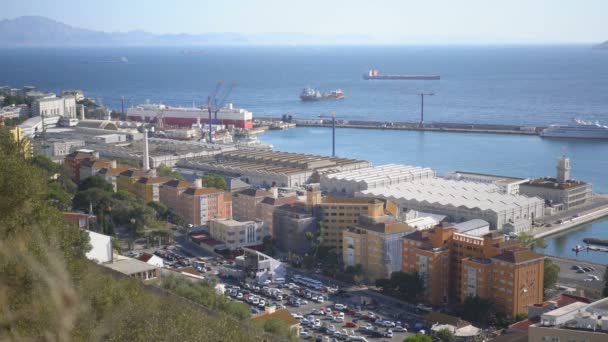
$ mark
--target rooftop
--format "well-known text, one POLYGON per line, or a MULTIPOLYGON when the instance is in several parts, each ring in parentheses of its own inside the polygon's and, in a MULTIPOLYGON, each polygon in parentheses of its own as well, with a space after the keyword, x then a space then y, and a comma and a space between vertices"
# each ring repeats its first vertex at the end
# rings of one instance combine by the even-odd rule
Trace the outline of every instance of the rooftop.
MULTIPOLYGON (((193 196, 199 196, 218 193, 223 193, 223 190, 211 187, 201 188, 190 187, 183 193, 193 196)), ((178 187, 182 187, 180 186, 175 186, 178 187)))
POLYGON ((164 186, 178 188, 188 188, 193 187, 193 184, 188 182, 176 179, 174 179, 164 183, 164 186))
POLYGON ((163 177, 153 177, 145 176, 147 177, 143 177, 139 178, 138 183, 145 184, 162 184, 167 182, 171 180, 171 178, 163 177))
POLYGON ((120 256, 115 255, 112 263, 107 264, 103 265, 118 272, 128 275, 131 275, 137 273, 154 270, 158 267, 136 259, 120 256))
POLYGON ((535 260, 542 259, 545 257, 525 247, 522 247, 514 250, 509 250, 505 251, 499 255, 493 257, 492 259, 509 262, 510 263, 516 263, 516 264, 535 260))
POLYGON ((540 198, 498 193, 497 185, 462 181, 451 180, 440 178, 429 178, 427 179, 417 180, 385 187, 367 190, 361 192, 362 196, 373 197, 381 197, 389 199, 401 199, 411 201, 433 203, 445 206, 460 207, 464 207, 468 209, 477 209, 483 211, 488 210, 496 212, 500 212, 514 210, 519 210, 523 206, 531 205, 541 203, 545 204, 540 198))
POLYGON ((432 169, 422 167, 405 165, 391 164, 377 166, 335 173, 325 175, 326 178, 331 179, 347 180, 348 181, 371 183, 382 180, 406 180, 421 176, 420 175, 434 177, 435 173, 432 169))
POLYGON ((587 185, 587 183, 582 181, 572 180, 568 180, 563 183, 559 183, 556 178, 547 177, 543 178, 540 178, 532 180, 524 184, 525 186, 529 186, 547 188, 565 190, 587 185))

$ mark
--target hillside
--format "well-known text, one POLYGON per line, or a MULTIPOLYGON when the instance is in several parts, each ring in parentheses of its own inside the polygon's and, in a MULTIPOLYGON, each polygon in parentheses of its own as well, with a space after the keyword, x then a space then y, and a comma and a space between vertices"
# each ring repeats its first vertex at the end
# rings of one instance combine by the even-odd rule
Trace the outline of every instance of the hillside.
POLYGON ((102 32, 74 27, 45 17, 37 16, 23 16, 19 18, 0 20, 0 47, 59 47, 82 46, 190 46, 213 45, 263 45, 286 44, 352 44, 373 42, 370 38, 363 35, 350 34, 334 35, 324 35, 300 33, 259 33, 246 35, 237 33, 169 34, 155 34, 140 30, 125 32, 102 32))

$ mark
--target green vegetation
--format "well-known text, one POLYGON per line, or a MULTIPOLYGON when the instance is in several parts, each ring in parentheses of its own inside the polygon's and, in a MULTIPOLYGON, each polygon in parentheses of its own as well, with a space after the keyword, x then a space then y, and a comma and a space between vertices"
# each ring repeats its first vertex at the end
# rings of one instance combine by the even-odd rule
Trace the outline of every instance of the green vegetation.
POLYGON ((418 333, 415 335, 413 335, 408 337, 404 339, 404 342, 432 342, 432 338, 430 336, 418 333))
POLYGON ((399 299, 412 303, 417 301, 423 293, 424 289, 424 282, 418 272, 406 272, 401 271, 397 272, 393 272, 390 279, 378 279, 376 282, 376 286, 380 287, 384 293, 399 299))
POLYGON ((266 332, 275 335, 284 337, 285 340, 294 342, 299 340, 295 334, 291 332, 289 327, 287 323, 281 320, 277 319, 269 319, 262 322, 255 323, 257 326, 262 328, 266 332))
POLYGON ((222 190, 228 190, 228 188, 227 184, 225 180, 222 176, 212 173, 207 173, 202 179, 202 185, 205 187, 213 187, 222 190))
POLYGON ((4 101, 3 106, 17 105, 26 104, 29 106, 31 106, 32 101, 22 96, 18 96, 6 95, 4 97, 4 101))
POLYGON ((489 300, 483 299, 477 296, 468 296, 465 300, 461 308, 460 314, 462 318, 472 323, 477 326, 482 326, 484 327, 496 321, 496 314, 493 302, 489 300))
POLYGON ((17 117, 13 118, 7 118, 3 119, 3 122, 5 126, 10 127, 14 127, 24 122, 24 121, 28 119, 25 117, 17 117))
POLYGON ((535 248, 541 249, 545 249, 547 246, 546 242, 541 238, 535 238, 531 235, 526 233, 522 233, 518 234, 517 239, 521 242, 523 246, 527 247, 533 250, 537 249, 535 248))
POLYGON ((171 168, 163 164, 162 164, 156 168, 157 175, 163 177, 174 178, 180 180, 185 180, 182 174, 177 171, 172 170, 171 168))
POLYGON ((547 290, 554 289, 557 283, 560 271, 560 267, 554 263, 548 258, 544 258, 544 274, 543 291, 546 292, 547 290))
POLYGON ((441 342, 451 342, 455 341, 455 337, 454 333, 450 330, 446 328, 445 328, 438 331, 437 332, 435 336, 441 342))
MULTIPOLYGON (((87 260, 85 254, 89 248, 88 234, 65 221, 60 211, 49 200, 47 171, 40 168, 34 160, 27 160, 17 153, 5 131, 0 131, 0 243, 0 340, 99 341, 261 341, 262 332, 246 321, 238 321, 221 312, 206 310, 201 306, 168 293, 159 296, 137 280, 116 274, 87 260)), ((272 340, 274 336, 266 336, 266 340, 272 340)), ((93 188, 84 191, 100 190, 93 188)))

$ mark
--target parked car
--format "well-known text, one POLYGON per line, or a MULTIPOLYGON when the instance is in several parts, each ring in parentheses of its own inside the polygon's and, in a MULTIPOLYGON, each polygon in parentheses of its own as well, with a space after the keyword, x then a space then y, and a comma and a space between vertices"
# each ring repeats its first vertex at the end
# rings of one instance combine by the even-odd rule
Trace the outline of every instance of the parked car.
POLYGON ((398 332, 407 332, 407 329, 401 326, 395 326, 397 327, 393 328, 393 331, 398 332))
POLYGON ((357 324, 351 321, 347 321, 349 322, 346 322, 345 326, 351 328, 357 328, 358 326, 357 324))

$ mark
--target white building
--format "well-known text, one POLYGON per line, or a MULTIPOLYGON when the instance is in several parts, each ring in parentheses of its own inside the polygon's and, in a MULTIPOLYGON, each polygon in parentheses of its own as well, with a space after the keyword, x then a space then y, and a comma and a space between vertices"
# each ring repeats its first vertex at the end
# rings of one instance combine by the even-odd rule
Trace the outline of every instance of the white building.
POLYGON ((374 167, 369 167, 360 169, 322 175, 320 181, 321 189, 330 193, 339 193, 350 196, 357 192, 372 189, 418 180, 435 177, 435 171, 429 168, 392 164, 388 164, 374 167))
POLYGON ((153 254, 148 253, 144 253, 137 258, 138 260, 160 268, 164 267, 164 260, 161 258, 153 254))
POLYGON ((262 239, 267 235, 264 224, 261 222, 247 221, 238 221, 230 219, 216 219, 208 221, 209 231, 211 238, 225 243, 226 247, 231 250, 262 244, 262 239))
POLYGON ((409 210, 405 215, 404 222, 411 227, 418 230, 423 230, 432 228, 436 226, 447 219, 447 216, 443 215, 421 212, 413 210, 409 210))
POLYGON ((450 180, 439 178, 429 178, 375 189, 367 190, 357 193, 357 197, 374 197, 387 199, 396 203, 402 212, 412 210, 447 215, 452 222, 460 222, 475 219, 482 219, 490 223, 490 229, 502 229, 504 224, 522 219, 530 220, 544 216, 544 200, 534 197, 527 197, 519 195, 511 195, 499 193, 496 185, 450 180))
POLYGON ((482 236, 490 232, 490 223, 484 220, 480 219, 474 219, 459 223, 453 225, 459 233, 475 236, 482 236))
POLYGON ((106 235, 87 230, 90 240, 91 250, 86 253, 86 257, 91 260, 95 261, 98 263, 107 263, 112 262, 113 258, 111 237, 106 235))
POLYGON ((523 178, 510 177, 487 174, 458 171, 454 171, 446 174, 444 178, 453 180, 457 180, 489 184, 493 184, 497 186, 500 193, 506 194, 517 195, 519 194, 519 186, 529 181, 529 179, 523 178))
POLYGON ((58 117, 77 118, 76 101, 75 97, 69 96, 64 97, 60 97, 42 98, 35 101, 32 105, 32 116, 58 117))

